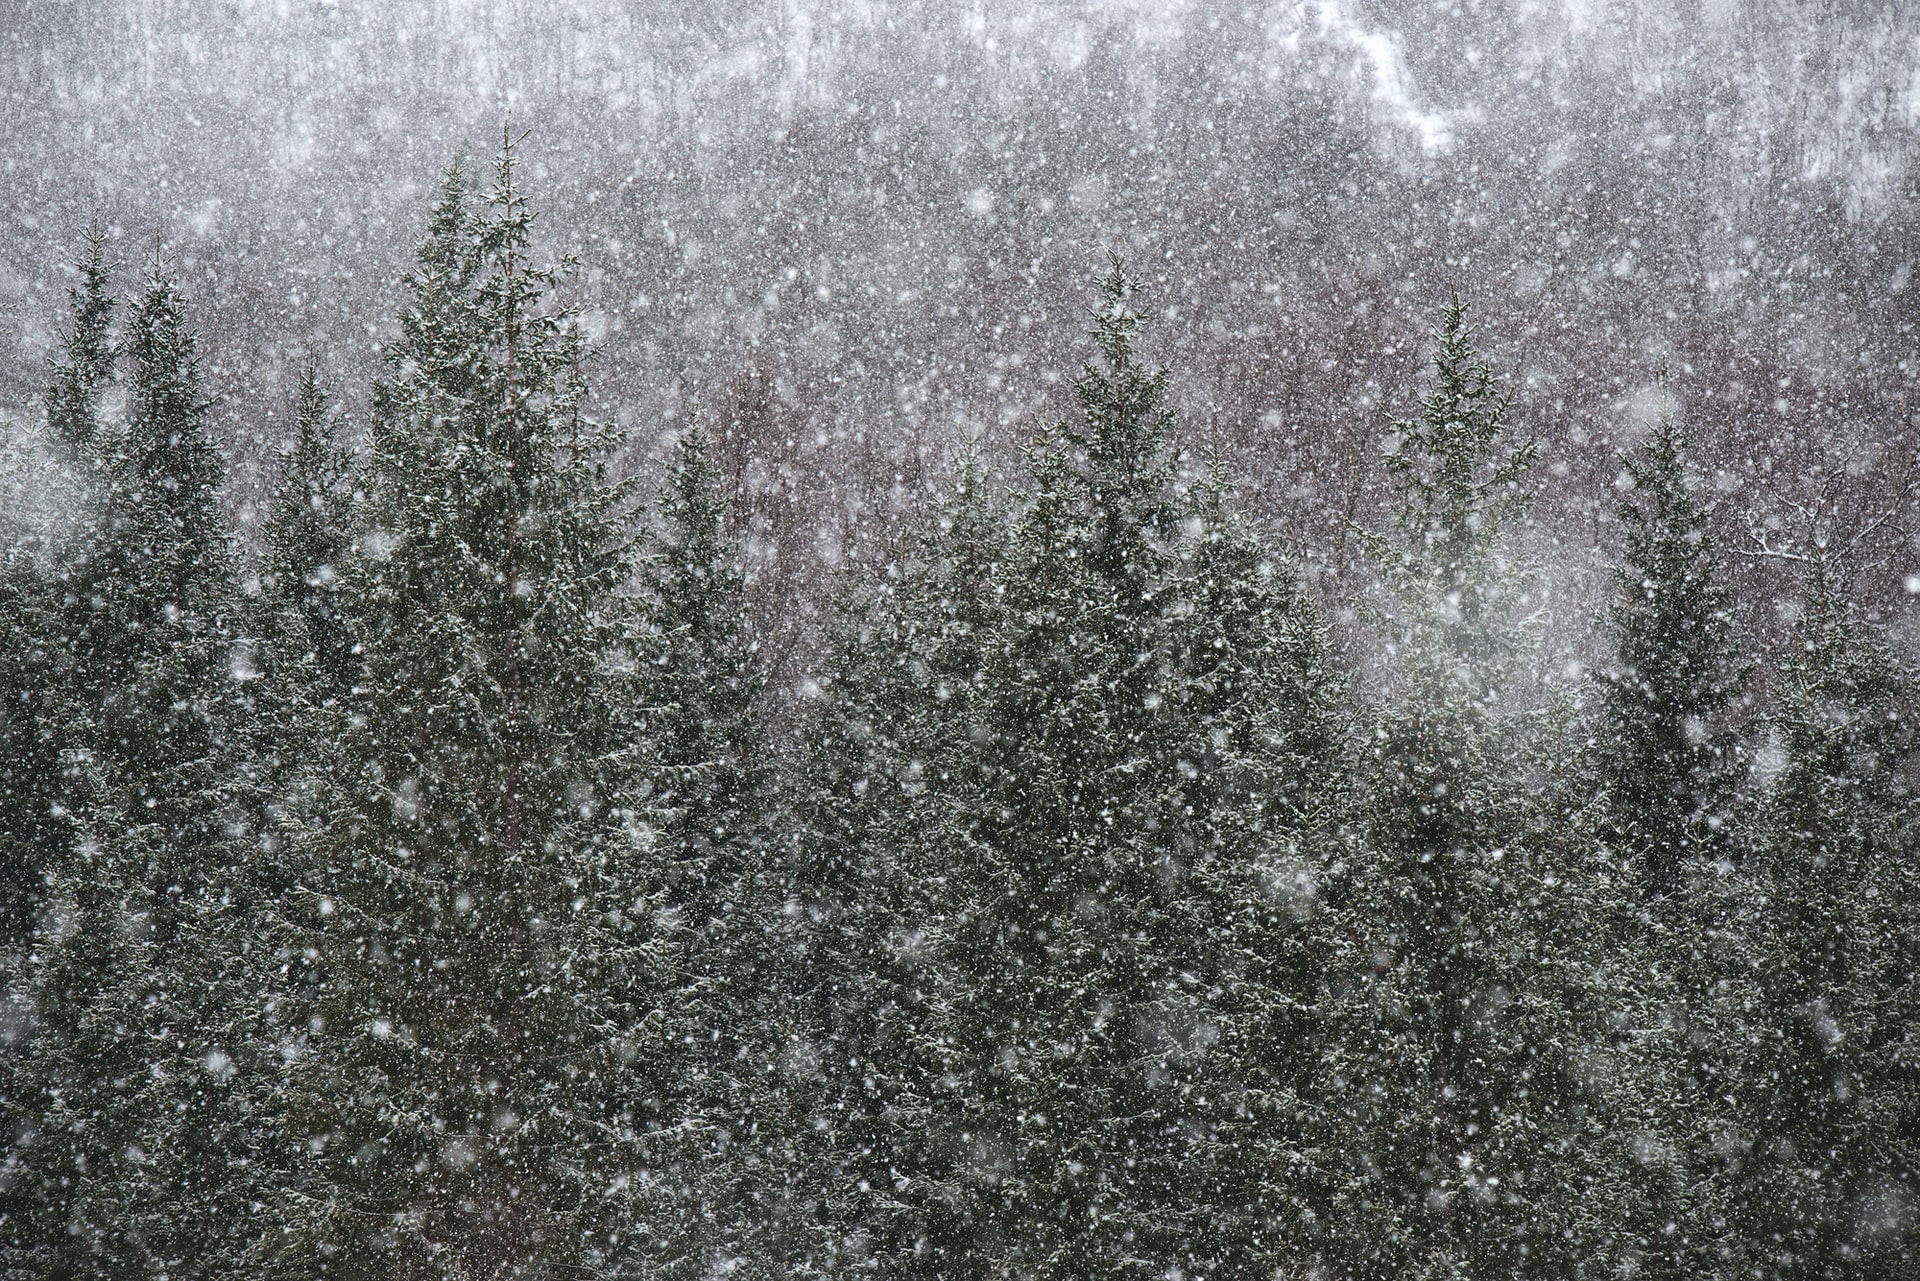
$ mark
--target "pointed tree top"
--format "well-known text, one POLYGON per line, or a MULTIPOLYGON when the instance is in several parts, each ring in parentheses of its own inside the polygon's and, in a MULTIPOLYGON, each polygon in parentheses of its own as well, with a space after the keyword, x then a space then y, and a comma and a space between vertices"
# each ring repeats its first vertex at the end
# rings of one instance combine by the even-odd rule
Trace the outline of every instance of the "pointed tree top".
POLYGON ((1136 335, 1153 318, 1146 305, 1147 293, 1140 279, 1130 274, 1120 253, 1110 249, 1108 253, 1108 269, 1094 281, 1098 298, 1087 310, 1092 323, 1090 333, 1103 355, 1115 365, 1127 362, 1136 335))
POLYGON ((70 326, 62 335, 63 350, 52 362, 46 396, 48 424, 55 439, 68 451, 81 451, 90 444, 97 429, 97 403, 102 386, 110 379, 118 350, 108 337, 114 306, 105 254, 106 236, 96 212, 84 236, 85 251, 76 265, 80 279, 68 292, 71 313, 70 326))

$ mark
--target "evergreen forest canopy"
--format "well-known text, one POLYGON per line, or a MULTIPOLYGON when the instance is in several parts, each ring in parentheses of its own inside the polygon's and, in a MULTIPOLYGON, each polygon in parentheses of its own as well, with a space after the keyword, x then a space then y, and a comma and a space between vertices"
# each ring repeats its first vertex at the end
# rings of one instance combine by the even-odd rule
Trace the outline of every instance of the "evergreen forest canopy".
POLYGON ((1393 517, 1360 532, 1378 590, 1333 600, 1264 534, 1224 464, 1193 466, 1166 375, 1142 354, 1152 300, 1117 258, 1093 283, 1084 367, 1014 466, 959 449, 939 494, 884 556, 845 563, 797 705, 780 704, 743 582, 737 478, 698 423, 654 473, 622 475, 619 434, 590 413, 588 343, 543 255, 508 147, 487 175, 454 165, 433 202, 357 445, 310 364, 261 547, 246 547, 227 521, 197 334, 182 289, 156 254, 122 307, 99 230, 88 237, 38 420, 11 436, 0 616, 0 830, 7 967, 0 1276, 385 1277, 1908 1277, 1915 1267, 1920 1127, 1920 866, 1914 858, 1910 676, 1863 593, 1912 520, 1908 492, 1864 510, 1833 486, 1752 531, 1691 468, 1680 422, 1662 418, 1622 459, 1606 656, 1586 676, 1548 659, 1544 586, 1519 534, 1543 472, 1457 298, 1443 308, 1384 461, 1393 517), (1772 563, 1797 584, 1778 635, 1737 626, 1733 557, 1772 563), (1327 619, 1345 609, 1367 647, 1341 644, 1327 619))

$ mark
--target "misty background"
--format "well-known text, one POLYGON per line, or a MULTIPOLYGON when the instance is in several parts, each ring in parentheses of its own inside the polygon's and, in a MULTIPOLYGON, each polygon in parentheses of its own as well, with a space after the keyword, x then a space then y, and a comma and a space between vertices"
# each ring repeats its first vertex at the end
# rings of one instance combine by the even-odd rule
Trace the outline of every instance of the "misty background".
MULTIPOLYGON (((623 426, 639 459, 694 415, 715 424, 751 515, 748 553, 763 614, 791 613, 819 570, 885 541, 959 444, 1007 460, 1065 405, 1058 384, 1078 361, 1088 276, 1117 248, 1156 292, 1150 355, 1170 368, 1189 456, 1222 456, 1259 513, 1322 575, 1358 561, 1348 530, 1371 515, 1392 417, 1408 412, 1438 306, 1457 287, 1543 458, 1533 549, 1570 625, 1600 593, 1619 455, 1663 411, 1683 415, 1698 459, 1762 526, 1843 476, 1846 501, 1865 513, 1899 498, 1911 467, 1920 11, 1895 3, 1180 3, 1167 0, 990 3, 499 0, 14 1, 0 53, 4 233, 0 240, 0 407, 34 414, 84 224, 99 212, 125 280, 156 248, 173 262, 203 330, 214 423, 234 464, 227 505, 250 528, 289 434, 296 371, 312 352, 351 408, 364 405, 368 370, 439 173, 456 154, 489 155, 511 117, 547 247, 580 258, 571 288, 599 348, 592 372, 598 414, 623 426)), ((1904 546, 1859 586, 1907 649, 1904 546)))

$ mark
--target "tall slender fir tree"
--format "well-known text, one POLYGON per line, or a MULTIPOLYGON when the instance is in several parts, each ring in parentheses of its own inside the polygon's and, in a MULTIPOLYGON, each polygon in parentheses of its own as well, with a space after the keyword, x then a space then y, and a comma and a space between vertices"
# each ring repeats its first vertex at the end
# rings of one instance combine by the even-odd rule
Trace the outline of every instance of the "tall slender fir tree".
POLYGON ((37 467, 36 489, 53 489, 66 517, 56 529, 9 522, 13 535, 0 570, 0 774, 0 954, 23 947, 30 936, 40 883, 70 837, 69 813, 83 787, 63 763, 63 752, 88 740, 84 728, 96 701, 85 692, 96 678, 85 666, 81 642, 95 598, 95 579, 102 560, 102 533, 89 521, 107 480, 102 442, 103 399, 114 378, 117 351, 110 332, 114 308, 103 233, 96 220, 87 233, 76 285, 68 290, 69 321, 49 374, 45 408, 51 457, 37 467))
POLYGON ((1604 677, 1605 735, 1602 750, 1619 839, 1654 893, 1670 891, 1680 882, 1687 867, 1722 851, 1735 778, 1733 747, 1720 721, 1738 692, 1740 676, 1730 661, 1730 618, 1726 588, 1717 580, 1708 512, 1695 497, 1679 424, 1670 416, 1661 417, 1636 455, 1624 461, 1629 487, 1619 506, 1625 541, 1614 575, 1619 594, 1611 611, 1617 663, 1604 677))
POLYGON ((610 1273, 674 1248, 665 1175, 680 1144, 661 1069, 666 1037, 679 1035, 668 972, 671 935, 657 910, 660 876, 634 720, 624 489, 606 476, 607 432, 582 418, 581 343, 571 312, 552 303, 553 273, 532 263, 532 222, 509 138, 478 209, 456 164, 435 206, 374 408, 365 527, 342 594, 365 664, 349 708, 347 762, 306 839, 313 879, 289 897, 290 944, 316 968, 317 983, 288 1028, 300 1041, 289 1090, 292 1129, 314 1155, 303 1177, 286 1190, 279 1264, 298 1275, 416 1277, 610 1273))
POLYGON ((1900 763, 1911 749, 1902 683, 1885 645, 1853 617, 1840 589, 1841 558, 1816 543, 1805 559, 1804 607, 1772 723, 1770 747, 1780 767, 1765 802, 1754 926, 1753 1008, 1743 1011, 1746 1051, 1740 1063, 1734 1136, 1740 1147, 1731 1203, 1744 1252, 1736 1260, 1749 1275, 1793 1280, 1902 1275, 1914 1265, 1912 1240, 1898 1216, 1920 1167, 1920 1103, 1911 1058, 1914 879, 1909 867, 1915 805, 1900 763))

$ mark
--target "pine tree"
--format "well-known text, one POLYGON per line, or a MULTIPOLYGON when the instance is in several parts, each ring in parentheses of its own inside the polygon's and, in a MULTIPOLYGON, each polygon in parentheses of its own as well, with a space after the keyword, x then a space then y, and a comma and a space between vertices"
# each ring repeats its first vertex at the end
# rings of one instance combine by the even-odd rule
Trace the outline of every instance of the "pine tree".
POLYGON ((1192 559, 1192 609, 1184 621, 1187 808, 1197 819, 1209 850, 1197 868, 1220 903, 1222 947, 1207 1002, 1218 1039, 1208 1056, 1209 1143, 1186 1176, 1205 1211, 1189 1264, 1197 1274, 1239 1276, 1266 1275, 1280 1259, 1301 1266, 1320 1255, 1332 1221, 1325 1168, 1336 1158, 1321 1146, 1340 1137, 1325 1115, 1327 1032, 1319 1004, 1349 942, 1338 926, 1346 917, 1355 818, 1349 720, 1331 663, 1324 624, 1310 593, 1224 507, 1224 483, 1216 478, 1202 498, 1202 534, 1192 559))
POLYGON ((1624 463, 1630 487, 1618 506, 1624 533, 1623 557, 1613 574, 1620 593, 1611 613, 1618 665, 1604 677, 1603 692, 1607 723, 1602 749, 1618 838, 1654 892, 1665 893, 1679 885, 1688 866, 1724 847, 1722 833, 1732 801, 1733 752, 1718 721, 1738 692, 1739 674, 1731 665, 1727 590, 1715 579, 1709 513, 1696 501, 1686 469, 1684 443, 1676 421, 1664 416, 1652 429, 1639 454, 1624 463))
POLYGON ((1642 1136, 1633 1174, 1644 1198, 1636 1244, 1642 1271, 1653 1276, 1691 1277, 1713 1268, 1726 1231, 1724 1137, 1733 1121, 1725 1104, 1731 1069, 1745 1050, 1733 997, 1743 976, 1736 933, 1744 881, 1727 877, 1737 799, 1734 746, 1722 722, 1744 677, 1732 658, 1729 593, 1717 577, 1709 510, 1697 500, 1679 425, 1663 416, 1624 467, 1627 490, 1618 506, 1624 537, 1611 620, 1616 663, 1601 676, 1602 720, 1592 751, 1602 805, 1603 875, 1626 871, 1643 892, 1606 904, 1589 919, 1608 933, 1622 990, 1616 1020, 1636 1031, 1617 1048, 1634 1069, 1619 1074, 1618 1104, 1642 1136))
POLYGON ((52 365, 46 395, 47 420, 53 439, 67 451, 70 462, 88 461, 100 433, 101 396, 113 378, 117 351, 110 334, 114 307, 105 255, 106 237, 96 218, 86 234, 86 251, 78 266, 80 283, 68 291, 70 319, 64 338, 62 354, 52 365))
POLYGON ((1530 625, 1526 578, 1513 560, 1506 529, 1525 509, 1533 444, 1511 438, 1507 404, 1455 297, 1436 328, 1433 379, 1414 416, 1398 425, 1386 466, 1399 506, 1395 538, 1378 540, 1394 595, 1388 647, 1401 684, 1376 721, 1367 821, 1369 851, 1353 887, 1363 911, 1348 928, 1375 948, 1365 968, 1343 976, 1344 997, 1329 1009, 1341 1047, 1342 1108, 1354 1127, 1335 1192, 1335 1266, 1372 1275, 1446 1276, 1547 1269, 1597 1250, 1593 1242, 1558 1234, 1578 1216, 1580 1171, 1566 1156, 1580 1150, 1586 1107, 1576 1070, 1583 1010, 1576 978, 1594 959, 1589 948, 1571 951, 1571 854, 1559 838, 1538 752, 1548 727, 1521 687, 1530 625))
POLYGON ((998 619, 980 643, 981 688, 946 740, 964 749, 926 762, 925 838, 940 844, 921 864, 944 869, 934 913, 937 991, 931 1006, 937 1063, 929 1112, 940 1159, 916 1195, 925 1225, 924 1263, 954 1274, 1133 1275, 1191 1266, 1207 1214, 1186 1177, 1206 1131, 1204 1054, 1216 1034, 1206 1002, 1214 923, 1204 869, 1212 854, 1203 823, 1189 820, 1179 625, 1191 601, 1181 583, 1165 373, 1147 369, 1136 353, 1145 296, 1117 262, 1101 281, 1091 326, 1097 357, 1074 383, 1078 414, 1035 456, 1029 493, 993 591, 998 619))
POLYGON ((309 359, 303 368, 294 406, 294 437, 286 468, 272 495, 266 531, 267 557, 260 576, 261 620, 268 667, 286 667, 291 685, 320 703, 345 695, 356 673, 352 645, 338 599, 342 568, 353 538, 351 462, 339 442, 340 428, 314 360, 309 359))
POLYGON ((316 983, 288 1026, 300 1047, 288 1089, 292 1132, 314 1154, 301 1180, 283 1192, 290 1221, 276 1251, 284 1268, 302 1275, 421 1277, 614 1270, 674 1249, 664 1181, 681 1145, 660 1067, 667 1039, 682 1036, 668 981, 670 934, 657 911, 660 878, 635 729, 627 597, 626 490, 606 477, 609 433, 582 419, 581 341, 570 311, 550 304, 555 275, 530 263, 532 220, 508 144, 478 211, 456 164, 436 202, 374 408, 365 526, 341 595, 363 652, 340 773, 305 839, 313 879, 289 897, 290 946, 314 968, 316 983))
MULTIPOLYGON (((133 360, 127 421, 69 428, 76 458, 102 490, 94 528, 68 563, 66 653, 72 662, 63 727, 67 788, 59 810, 86 840, 84 872, 70 850, 55 850, 49 866, 66 876, 75 911, 132 914, 143 933, 138 949, 69 941, 30 956, 25 975, 37 1032, 24 1067, 23 1097, 113 1099, 125 1094, 126 1055, 103 1044, 104 1029, 122 1029, 150 1077, 115 1122, 142 1136, 138 1162, 119 1161, 83 1178, 61 1162, 85 1158, 85 1126, 72 1146, 30 1149, 17 1181, 43 1207, 15 1242, 24 1257, 66 1258, 81 1273, 93 1270, 86 1254, 71 1257, 64 1218, 92 1206, 124 1205, 130 1244, 94 1234, 102 1248, 179 1275, 230 1268, 248 1224, 234 1209, 251 1147, 248 1093, 227 1087, 253 996, 230 965, 249 950, 244 866, 230 842, 228 775, 235 701, 229 676, 233 584, 230 540, 216 504, 224 466, 207 434, 195 332, 173 280, 157 260, 128 319, 125 350, 133 360), (98 880, 111 898, 95 898, 74 879, 98 880), (123 1015, 135 998, 141 1007, 137 1026, 123 1015)), ((62 411, 72 421, 85 399, 67 395, 62 411)), ((84 312, 102 314, 83 293, 84 312)))
POLYGON ((644 578, 649 627, 644 650, 644 696, 664 794, 658 803, 672 810, 662 835, 672 849, 674 899, 693 930, 705 932, 727 914, 751 869, 762 768, 749 713, 757 690, 751 643, 745 634, 741 565, 723 530, 725 510, 706 435, 696 426, 680 436, 661 510, 663 528, 644 578))
POLYGON ((62 812, 72 810, 76 781, 63 775, 62 752, 87 740, 82 728, 94 701, 85 694, 92 675, 78 661, 77 642, 85 629, 102 549, 99 533, 87 526, 104 477, 100 444, 102 400, 113 379, 116 350, 110 331, 114 306, 105 258, 105 237, 96 223, 89 230, 77 286, 69 290, 70 321, 48 379, 46 418, 50 457, 32 457, 27 439, 15 438, 13 463, 25 469, 14 484, 54 495, 47 512, 64 509, 63 527, 26 523, 27 504, 15 515, 0 574, 0 759, 0 954, 24 947, 30 936, 40 883, 71 834, 62 812))
MULTIPOLYGON (((129 824, 114 803, 79 806, 94 817, 77 821, 74 838, 47 873, 47 907, 35 940, 24 993, 37 1026, 23 1056, 8 1063, 6 1098, 18 1150, 11 1152, 0 1275, 59 1278, 151 1274, 168 1270, 177 1203, 168 1184, 177 1137, 167 1079, 156 1067, 176 1060, 168 1044, 152 895, 138 876, 157 858, 162 837, 153 824, 129 824)), ((101 793, 107 791, 97 770, 83 761, 74 764, 101 793)))
MULTIPOLYGON (((127 430, 113 446, 106 526, 108 564, 80 658, 93 674, 96 715, 93 731, 127 806, 145 809, 178 850, 203 847, 217 833, 221 741, 230 715, 230 649, 235 580, 231 542, 217 503, 225 466, 208 434, 197 337, 173 277, 156 258, 128 320, 124 347, 132 360, 127 430)), ((161 867, 162 876, 184 875, 184 869, 161 867)))
POLYGON ((1910 868, 1913 801, 1901 762, 1909 750, 1906 689, 1885 646, 1853 617, 1837 583, 1842 566, 1831 550, 1817 545, 1805 558, 1804 608, 1772 722, 1769 750, 1779 768, 1765 801, 1753 946, 1756 959, 1736 1115, 1740 1148, 1732 1201, 1750 1275, 1793 1279, 1904 1275, 1913 1266, 1913 1240, 1900 1211, 1920 1163, 1914 1118, 1920 1117, 1911 1053, 1912 1002, 1904 999, 1914 957, 1914 885, 1910 868))
POLYGON ((746 629, 741 559, 728 531, 728 504, 705 431, 695 425, 679 435, 659 504, 659 521, 642 577, 638 683, 658 791, 659 839, 668 877, 665 902, 684 927, 683 980, 691 1034, 678 1065, 705 1146, 690 1195, 699 1254, 689 1267, 739 1266, 744 1259, 771 1265, 787 1173, 767 1155, 784 1141, 761 1106, 777 1093, 770 1059, 780 1055, 783 888, 771 841, 768 764, 753 713, 760 686, 755 649, 746 629))

